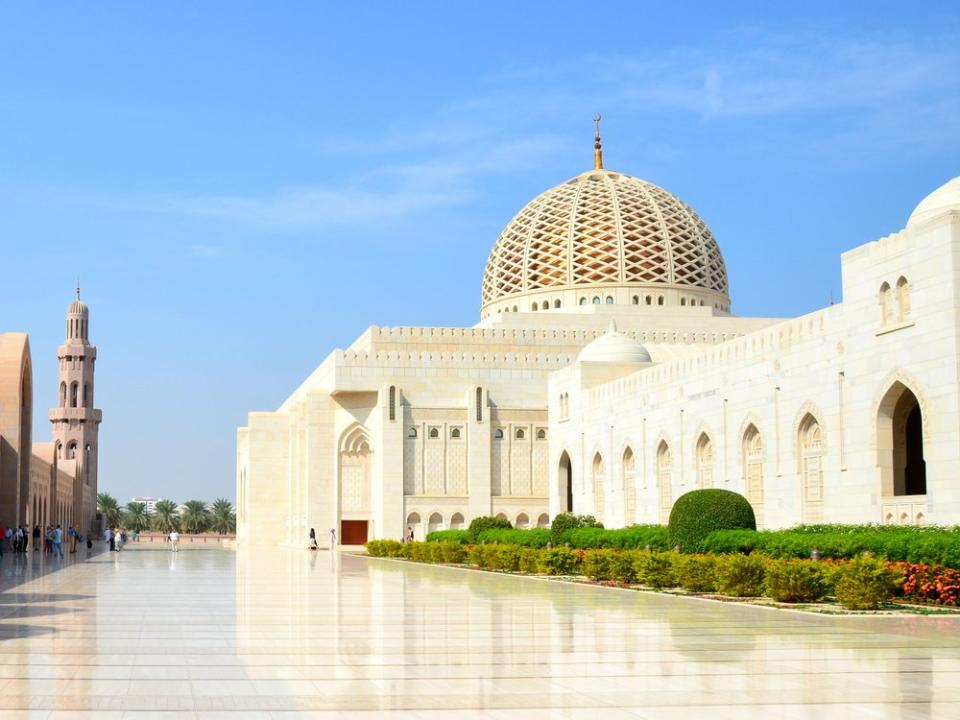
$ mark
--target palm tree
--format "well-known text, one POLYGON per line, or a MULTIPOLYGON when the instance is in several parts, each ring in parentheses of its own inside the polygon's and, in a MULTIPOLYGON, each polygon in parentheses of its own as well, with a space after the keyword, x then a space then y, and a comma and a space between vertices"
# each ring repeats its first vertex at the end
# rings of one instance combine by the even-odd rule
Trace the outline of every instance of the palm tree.
POLYGON ((105 493, 97 493, 97 510, 102 516, 108 527, 117 527, 119 524, 121 512, 118 502, 111 494, 105 493))
POLYGON ((161 532, 166 533, 176 529, 179 525, 179 518, 177 514, 177 504, 171 500, 164 499, 157 501, 154 509, 154 527, 161 532))
POLYGON ((213 502, 211 510, 211 528, 217 532, 223 534, 232 533, 236 531, 236 516, 231 502, 225 498, 219 498, 213 502))
POLYGON ((198 533, 203 532, 207 527, 210 518, 206 505, 203 501, 195 500, 189 500, 184 505, 184 509, 181 518, 185 532, 198 533))
POLYGON ((149 524, 149 517, 147 513, 145 503, 135 502, 128 502, 123 515, 124 524, 132 530, 140 532, 147 528, 149 524))

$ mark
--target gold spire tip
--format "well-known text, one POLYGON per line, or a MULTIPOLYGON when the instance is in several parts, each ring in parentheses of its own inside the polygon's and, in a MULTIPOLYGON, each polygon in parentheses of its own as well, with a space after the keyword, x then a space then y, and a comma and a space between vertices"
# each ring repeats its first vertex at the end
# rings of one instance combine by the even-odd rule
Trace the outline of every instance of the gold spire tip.
POLYGON ((603 168, 602 155, 602 145, 600 131, 600 123, 602 119, 602 115, 598 113, 596 117, 593 120, 595 124, 595 169, 599 170, 603 168))

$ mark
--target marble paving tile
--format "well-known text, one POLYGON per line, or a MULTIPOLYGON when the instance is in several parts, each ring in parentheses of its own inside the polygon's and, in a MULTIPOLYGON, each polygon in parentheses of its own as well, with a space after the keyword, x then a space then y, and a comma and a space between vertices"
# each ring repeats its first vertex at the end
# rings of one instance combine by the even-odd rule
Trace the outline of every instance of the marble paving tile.
POLYGON ((72 558, 60 569, 45 561, 19 560, 18 567, 0 565, 0 719, 31 718, 300 720, 304 718, 509 720, 513 718, 637 720, 782 718, 786 720, 960 719, 960 617, 873 618, 819 616, 537 580, 297 550, 267 549, 234 553, 216 550, 171 554, 163 550, 127 551, 116 555, 72 558))

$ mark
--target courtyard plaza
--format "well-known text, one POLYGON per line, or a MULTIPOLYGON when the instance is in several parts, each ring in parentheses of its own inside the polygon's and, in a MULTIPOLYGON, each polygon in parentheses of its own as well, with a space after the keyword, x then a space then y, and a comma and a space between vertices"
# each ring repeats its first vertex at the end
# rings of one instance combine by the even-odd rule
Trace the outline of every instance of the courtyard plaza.
POLYGON ((61 564, 32 557, 0 560, 0 718, 490 718, 579 718, 679 720, 689 718, 960 718, 960 619, 942 616, 865 617, 820 615, 362 557, 354 554, 272 548, 266 549, 168 551, 150 548, 81 556, 61 564))

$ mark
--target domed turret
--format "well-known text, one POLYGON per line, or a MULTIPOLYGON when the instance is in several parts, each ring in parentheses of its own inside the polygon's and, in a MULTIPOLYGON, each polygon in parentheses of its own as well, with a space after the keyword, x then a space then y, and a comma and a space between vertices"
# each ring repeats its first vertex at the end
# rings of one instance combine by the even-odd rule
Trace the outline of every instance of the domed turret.
POLYGON ((577 362, 597 362, 622 364, 651 362, 651 357, 645 347, 630 337, 617 331, 615 322, 612 320, 606 333, 588 344, 581 350, 577 358, 577 362))
POLYGON ((73 340, 86 342, 88 334, 89 314, 88 306, 80 299, 80 290, 79 285, 76 289, 76 299, 68 306, 67 313, 67 341, 73 340))
POLYGON ((721 252, 709 227, 691 207, 669 192, 649 182, 603 168, 598 133, 594 168, 542 193, 527 204, 503 230, 489 256, 482 284, 482 317, 498 312, 567 309, 582 305, 605 304, 668 305, 704 305, 724 311, 729 309, 727 273, 721 252))
POLYGON ((908 219, 907 228, 918 224, 942 213, 953 211, 960 213, 960 175, 949 181, 931 193, 918 204, 908 219))

